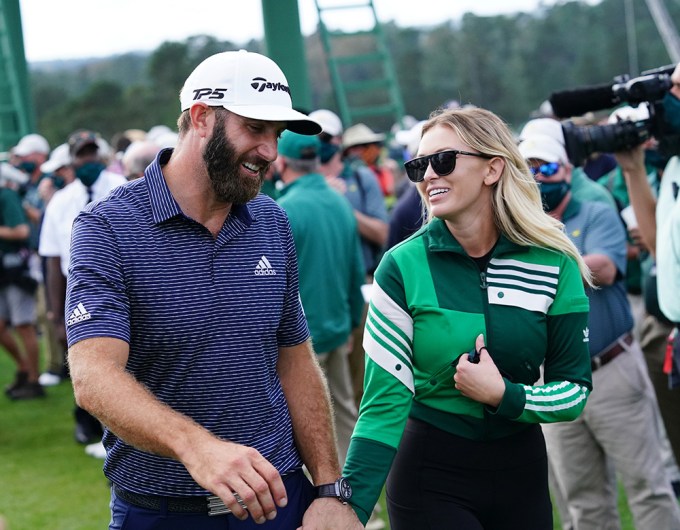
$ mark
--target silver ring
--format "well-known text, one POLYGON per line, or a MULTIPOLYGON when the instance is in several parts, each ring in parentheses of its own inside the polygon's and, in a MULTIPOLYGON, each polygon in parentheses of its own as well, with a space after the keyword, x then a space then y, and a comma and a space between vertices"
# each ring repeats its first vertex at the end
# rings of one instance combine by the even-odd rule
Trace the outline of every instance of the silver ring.
POLYGON ((243 509, 247 509, 247 507, 245 503, 238 493, 236 492, 232 492, 233 496, 234 496, 238 503, 243 509))

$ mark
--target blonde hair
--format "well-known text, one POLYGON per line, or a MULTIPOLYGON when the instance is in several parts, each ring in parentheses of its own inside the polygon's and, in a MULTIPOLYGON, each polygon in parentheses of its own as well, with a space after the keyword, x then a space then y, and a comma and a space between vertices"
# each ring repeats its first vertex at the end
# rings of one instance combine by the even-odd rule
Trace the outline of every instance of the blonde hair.
MULTIPOLYGON (((504 169, 492 192, 492 207, 494 214, 494 222, 499 231, 516 244, 528 246, 535 246, 552 249, 567 254, 576 260, 583 280, 586 284, 592 286, 592 278, 591 273, 576 247, 564 232, 564 224, 544 212, 539 189, 525 161, 519 152, 514 138, 507 124, 492 112, 479 108, 463 108, 459 109, 438 110, 432 113, 423 127, 422 135, 434 127, 443 126, 451 128, 464 143, 483 154, 505 159, 504 169)), ((429 210, 429 204, 423 197, 423 203, 427 204, 429 210)))

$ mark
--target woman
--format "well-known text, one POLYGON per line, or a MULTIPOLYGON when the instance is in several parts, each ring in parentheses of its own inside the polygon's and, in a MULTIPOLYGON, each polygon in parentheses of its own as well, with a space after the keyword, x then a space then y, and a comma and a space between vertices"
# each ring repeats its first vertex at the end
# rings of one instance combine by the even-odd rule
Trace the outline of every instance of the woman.
POLYGON ((435 112, 424 126, 417 157, 405 164, 408 177, 416 183, 432 221, 411 237, 387 252, 376 271, 365 334, 366 366, 365 389, 344 472, 354 491, 350 502, 364 524, 385 483, 392 530, 552 529, 552 512, 548 488, 546 450, 539 423, 574 420, 584 408, 591 386, 587 323, 588 303, 583 284, 590 284, 590 273, 558 222, 543 212, 539 191, 506 125, 492 112, 474 108, 435 112), (544 364, 544 384, 536 386, 540 365, 544 364))

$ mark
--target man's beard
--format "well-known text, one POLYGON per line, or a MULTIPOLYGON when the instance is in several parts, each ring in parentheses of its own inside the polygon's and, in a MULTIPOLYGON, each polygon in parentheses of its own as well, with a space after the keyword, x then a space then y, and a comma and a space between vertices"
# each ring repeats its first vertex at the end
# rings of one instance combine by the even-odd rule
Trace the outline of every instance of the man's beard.
POLYGON ((246 161, 263 167, 259 173, 259 178, 251 177, 244 177, 240 176, 241 164, 247 160, 237 156, 236 149, 226 136, 225 131, 225 123, 226 117, 218 115, 213 129, 213 133, 204 150, 203 157, 214 193, 220 201, 233 204, 243 204, 255 198, 260 191, 269 163, 260 157, 246 161))

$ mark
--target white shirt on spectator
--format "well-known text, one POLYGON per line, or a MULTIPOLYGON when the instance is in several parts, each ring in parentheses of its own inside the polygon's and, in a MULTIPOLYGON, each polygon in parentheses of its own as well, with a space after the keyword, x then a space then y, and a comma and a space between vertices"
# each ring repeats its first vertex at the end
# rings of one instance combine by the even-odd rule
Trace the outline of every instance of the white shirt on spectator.
MULTIPOLYGON (((87 187, 78 178, 62 189, 56 192, 46 208, 42 224, 39 245, 39 254, 43 257, 61 257, 61 272, 67 277, 70 260, 70 244, 73 221, 89 202, 87 187)), ((93 202, 102 199, 111 191, 128 181, 122 175, 104 170, 91 187, 93 202)))

